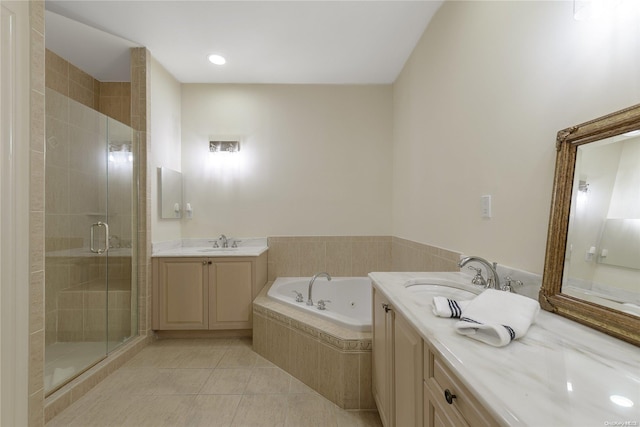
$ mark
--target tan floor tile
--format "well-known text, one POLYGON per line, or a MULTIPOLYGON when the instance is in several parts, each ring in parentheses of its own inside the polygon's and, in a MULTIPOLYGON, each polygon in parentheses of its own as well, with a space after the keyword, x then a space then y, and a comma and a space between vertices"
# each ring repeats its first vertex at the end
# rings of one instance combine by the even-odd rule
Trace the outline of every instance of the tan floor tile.
POLYGON ((199 394, 243 394, 248 383, 252 373, 252 369, 246 368, 230 368, 228 369, 215 369, 202 388, 199 394))
POLYGON ((137 367, 149 367, 162 368, 179 367, 180 361, 180 356, 184 353, 184 349, 180 347, 160 347, 153 345, 151 345, 144 348, 123 366, 128 368, 137 367))
POLYGON ((185 349, 183 353, 179 356, 179 368, 215 368, 222 358, 226 351, 225 349, 215 347, 211 348, 203 347, 197 347, 193 348, 185 349))
POLYGON ((292 376, 291 379, 289 393, 292 394, 298 394, 302 393, 307 394, 319 394, 314 390, 296 378, 292 376))
POLYGON ((285 426, 290 427, 322 427, 327 426, 336 427, 336 416, 335 405, 319 395, 309 394, 293 394, 289 395, 288 408, 285 426))
POLYGON ((284 394, 289 392, 291 376, 284 371, 278 368, 254 368, 250 379, 245 390, 245 394, 284 394))
POLYGON ((102 381, 92 392, 103 395, 137 395, 154 394, 153 391, 157 377, 158 369, 142 367, 136 368, 123 368, 117 370, 102 381))
POLYGON ((213 371, 209 369, 158 369, 156 377, 151 394, 158 395, 173 395, 196 394, 199 392, 213 371))
POLYGON ((130 410, 125 419, 119 426, 124 427, 172 427, 185 425, 191 408, 195 400, 195 396, 143 396, 136 400, 135 410, 130 410))
POLYGON ((225 338, 221 339, 169 339, 157 341, 147 347, 123 367, 117 370, 84 396, 48 423, 46 427, 154 426, 292 426, 299 427, 312 426, 365 427, 382 425, 376 412, 344 411, 295 378, 252 351, 250 339, 225 338))
POLYGON ((378 414, 376 411, 347 411, 336 407, 337 427, 382 427, 382 424, 378 414))
MULTIPOLYGON (((124 424, 124 421, 131 411, 137 411, 138 399, 134 400, 129 396, 103 396, 99 399, 87 405, 82 399, 78 401, 69 408, 78 413, 73 419, 68 421, 63 418, 61 423, 57 424, 51 422, 47 424, 47 427, 55 425, 70 427, 82 427, 89 426, 93 427, 120 426, 124 424)), ((59 421, 60 416, 54 419, 55 423, 59 421)), ((63 411, 63 415, 68 411, 63 411)))
POLYGON ((238 395, 198 395, 196 398, 187 418, 186 426, 191 427, 223 427, 230 426, 242 396, 238 395))
POLYGON ((259 355, 258 356, 255 363, 255 367, 259 368, 264 367, 277 367, 273 363, 263 357, 259 355))
POLYGON ((217 366, 219 368, 240 368, 238 367, 253 368, 257 360, 258 355, 249 348, 238 347, 240 348, 228 348, 217 366))
POLYGON ((274 395, 258 394, 256 395, 247 395, 243 396, 238 407, 233 421, 231 425, 235 427, 271 427, 284 426, 286 414, 288 407, 288 395, 274 395))

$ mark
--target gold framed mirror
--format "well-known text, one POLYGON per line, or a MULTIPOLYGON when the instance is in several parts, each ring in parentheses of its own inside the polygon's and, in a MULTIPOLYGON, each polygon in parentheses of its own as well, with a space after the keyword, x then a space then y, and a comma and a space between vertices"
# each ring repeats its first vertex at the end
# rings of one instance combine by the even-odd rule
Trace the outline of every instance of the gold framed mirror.
POLYGON ((541 307, 636 345, 640 346, 640 241, 640 231, 632 227, 640 227, 640 131, 640 113, 640 104, 558 132, 556 142, 557 154, 542 287, 539 296, 541 307), (585 172, 587 163, 602 169, 607 162, 601 147, 616 151, 617 165, 612 178, 598 168, 595 174, 591 168, 591 176, 598 184, 597 188, 585 172), (585 205, 584 198, 608 200, 606 205, 599 204, 585 205), (607 178, 608 192, 601 191, 607 178), (608 296, 621 294, 625 297, 621 299, 608 296), (597 290, 586 289, 593 285, 597 290), (581 234, 580 230, 588 230, 581 234))

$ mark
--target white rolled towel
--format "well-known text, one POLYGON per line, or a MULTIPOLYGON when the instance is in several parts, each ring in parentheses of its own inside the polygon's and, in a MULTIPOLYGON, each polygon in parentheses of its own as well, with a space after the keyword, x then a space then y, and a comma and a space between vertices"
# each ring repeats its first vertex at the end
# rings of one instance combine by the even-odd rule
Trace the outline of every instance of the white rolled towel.
POLYGON ((464 301, 460 301, 454 300, 449 298, 437 296, 433 298, 433 312, 436 316, 440 317, 453 318, 460 318, 462 312, 467 306, 471 302, 468 300, 464 301))
POLYGON ((454 326, 457 332, 475 339, 497 347, 505 346, 513 340, 524 336, 539 312, 540 308, 539 304, 536 300, 520 295, 503 291, 488 289, 483 292, 472 300, 463 311, 459 321, 454 326))

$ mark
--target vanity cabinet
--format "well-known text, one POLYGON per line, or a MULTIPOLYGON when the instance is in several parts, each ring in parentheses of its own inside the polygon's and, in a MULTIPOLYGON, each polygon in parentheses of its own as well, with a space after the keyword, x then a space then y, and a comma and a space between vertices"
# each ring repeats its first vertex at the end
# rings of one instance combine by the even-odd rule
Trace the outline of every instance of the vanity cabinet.
POLYGON ((257 257, 177 257, 153 258, 153 306, 152 329, 157 330, 217 330, 252 329, 252 315, 251 304, 266 282, 266 253, 257 257))
POLYGON ((422 407, 423 403, 423 344, 422 339, 403 316, 395 311, 387 299, 374 288, 373 293, 373 393, 383 425, 387 427, 422 426, 423 411, 422 407))
POLYGON ((373 373, 372 392, 384 427, 456 427, 460 426, 487 427, 499 425, 430 346, 400 312, 394 309, 390 301, 374 287, 372 291, 373 312, 373 373), (445 396, 449 396, 450 404, 445 396))
POLYGON ((441 358, 424 343, 424 427, 457 426, 489 427, 499 425, 468 389, 457 377, 453 371, 447 367, 441 358))

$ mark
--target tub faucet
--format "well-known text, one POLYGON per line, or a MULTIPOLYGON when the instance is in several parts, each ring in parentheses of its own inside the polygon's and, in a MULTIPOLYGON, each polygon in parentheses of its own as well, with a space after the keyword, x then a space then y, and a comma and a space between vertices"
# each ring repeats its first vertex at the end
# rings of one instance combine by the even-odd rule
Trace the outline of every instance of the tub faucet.
MULTIPOLYGON (((497 263, 490 263, 486 260, 480 257, 474 256, 466 257, 459 261, 458 266, 461 268, 470 262, 477 262, 481 264, 486 268, 488 276, 489 276, 486 281, 485 288, 493 288, 499 290, 501 289, 500 282, 498 274, 496 270, 497 266, 497 263)), ((479 274, 477 274, 475 280, 479 274)))
POLYGON ((312 289, 314 281, 319 277, 322 276, 326 277, 328 281, 332 280, 331 276, 328 273, 324 272, 320 272, 322 273, 318 273, 313 276, 309 283, 308 294, 308 299, 306 303, 309 307, 314 305, 312 298, 312 289))

